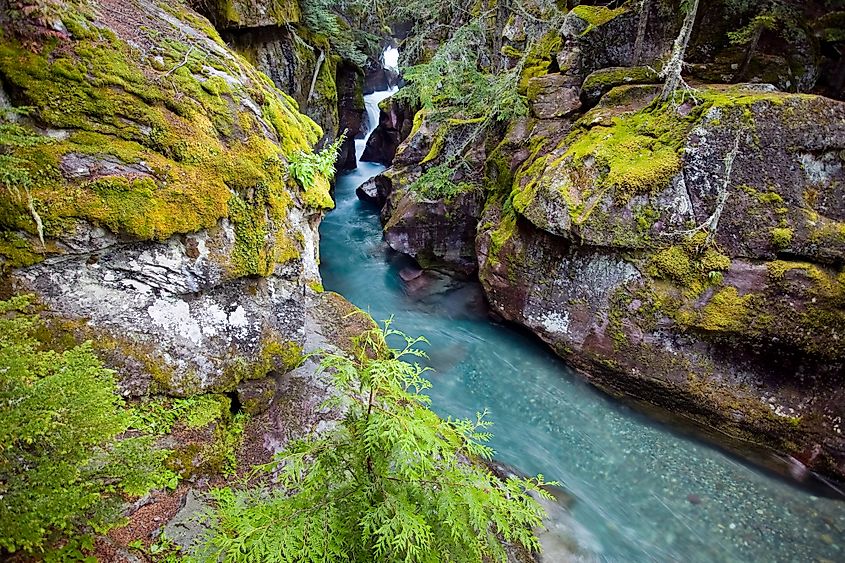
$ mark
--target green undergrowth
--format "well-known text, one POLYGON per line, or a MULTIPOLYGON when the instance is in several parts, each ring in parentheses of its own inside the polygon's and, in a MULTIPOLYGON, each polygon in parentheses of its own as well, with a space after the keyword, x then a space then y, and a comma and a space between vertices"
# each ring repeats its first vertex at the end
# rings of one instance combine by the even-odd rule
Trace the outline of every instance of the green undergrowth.
POLYGON ((479 188, 476 184, 469 182, 462 181, 456 182, 452 180, 455 173, 453 167, 446 163, 429 168, 426 171, 409 185, 409 190, 422 198, 430 200, 448 200, 458 195, 472 191, 479 188))
POLYGON ((505 543, 531 552, 541 547, 534 531, 546 514, 535 498, 551 499, 544 478, 498 477, 484 464, 494 453, 486 444, 491 437, 485 411, 470 419, 442 419, 429 409, 430 398, 423 394, 431 385, 418 361, 426 355, 415 347, 425 339, 408 337, 387 325, 358 336, 353 354, 324 356, 321 367, 338 393, 324 403, 323 409, 343 408, 344 416, 333 428, 292 441, 265 469, 274 473, 275 487, 228 487, 212 491, 216 507, 208 519, 208 530, 188 560, 200 562, 227 561, 236 562, 276 560, 329 563, 355 561, 422 563, 436 561, 506 561, 505 543), (390 351, 388 342, 400 342, 400 348, 390 351))
POLYGON ((214 421, 224 419, 228 417, 232 401, 225 395, 198 395, 186 398, 178 398, 160 397, 138 403, 132 410, 132 427, 145 433, 158 435, 170 433, 178 423, 190 429, 203 427, 214 421))
POLYGON ((121 505, 124 499, 144 495, 152 489, 174 486, 179 477, 164 465, 170 451, 154 447, 155 437, 145 434, 129 433, 133 416, 118 393, 116 374, 102 365, 89 342, 57 350, 41 338, 44 323, 34 307, 30 297, 19 296, 0 303, 0 473, 0 550, 50 557, 63 545, 85 544, 91 532, 102 532, 121 522, 121 505))

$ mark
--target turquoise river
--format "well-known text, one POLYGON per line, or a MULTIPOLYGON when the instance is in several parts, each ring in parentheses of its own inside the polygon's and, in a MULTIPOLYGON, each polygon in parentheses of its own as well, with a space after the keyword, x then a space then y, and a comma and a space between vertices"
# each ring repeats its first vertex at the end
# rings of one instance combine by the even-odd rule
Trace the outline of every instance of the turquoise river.
MULTIPOLYGON (((559 481, 574 499, 565 519, 555 519, 564 543, 584 561, 723 561, 800 562, 845 561, 845 500, 834 487, 809 489, 754 467, 738 458, 654 421, 596 391, 532 336, 489 319, 478 284, 460 282, 429 274, 406 283, 398 274, 409 262, 384 246, 377 210, 356 198, 355 188, 384 169, 378 165, 362 162, 356 170, 337 178, 336 209, 329 213, 321 225, 321 268, 325 289, 338 292, 380 321, 394 315, 396 327, 411 335, 424 335, 429 341, 433 405, 438 414, 465 417, 487 408, 490 412, 497 459, 528 474, 543 473, 547 479, 559 481)), ((367 98, 371 124, 376 103, 384 93, 367 98)), ((543 561, 559 560, 552 552, 543 561)))

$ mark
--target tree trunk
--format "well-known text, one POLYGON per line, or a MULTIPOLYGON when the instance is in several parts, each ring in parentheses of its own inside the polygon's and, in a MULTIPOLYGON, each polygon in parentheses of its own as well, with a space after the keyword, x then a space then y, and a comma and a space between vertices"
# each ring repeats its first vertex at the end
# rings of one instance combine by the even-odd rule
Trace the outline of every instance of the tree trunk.
POLYGON ((665 101, 669 99, 682 83, 682 74, 684 63, 684 58, 693 30, 696 18, 700 0, 693 0, 692 5, 684 20, 679 36, 675 40, 671 57, 661 73, 665 80, 661 98, 665 101))
POLYGON ((747 73, 764 29, 763 25, 758 23, 755 30, 753 37, 747 49, 745 58, 741 68, 736 78, 738 80, 743 80, 747 73))
POLYGON ((641 0, 638 26, 631 66, 636 66, 639 64, 642 53, 642 49, 649 20, 649 14, 651 7, 652 0, 641 0))
POLYGON ((325 60, 325 55, 324 50, 320 49, 314 72, 312 78, 310 88, 307 96, 305 100, 304 106, 302 109, 303 112, 307 111, 309 105, 314 93, 316 86, 317 79, 323 63, 325 60))

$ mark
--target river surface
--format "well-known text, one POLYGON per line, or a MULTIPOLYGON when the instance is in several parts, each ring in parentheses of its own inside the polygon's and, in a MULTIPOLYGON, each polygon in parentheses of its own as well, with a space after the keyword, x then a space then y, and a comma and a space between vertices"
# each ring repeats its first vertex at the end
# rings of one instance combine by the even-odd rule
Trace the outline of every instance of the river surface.
MULTIPOLYGON (((479 287, 430 274, 405 283, 398 274, 410 261, 392 254, 383 242, 377 210, 355 197, 356 187, 385 168, 371 163, 360 163, 358 169, 337 178, 336 209, 329 213, 321 225, 321 270, 325 289, 338 292, 379 321, 394 316, 394 326, 411 335, 423 335, 431 342, 427 349, 430 356, 433 408, 441 415, 467 417, 486 408, 490 411, 496 458, 529 474, 542 473, 548 480, 558 480, 575 498, 565 532, 586 560, 630 562, 647 561, 707 562, 712 561, 786 562, 845 561, 845 502, 810 492, 653 421, 593 389, 533 337, 489 319, 479 287)), ((371 118, 377 101, 388 94, 382 92, 366 97, 371 118)))

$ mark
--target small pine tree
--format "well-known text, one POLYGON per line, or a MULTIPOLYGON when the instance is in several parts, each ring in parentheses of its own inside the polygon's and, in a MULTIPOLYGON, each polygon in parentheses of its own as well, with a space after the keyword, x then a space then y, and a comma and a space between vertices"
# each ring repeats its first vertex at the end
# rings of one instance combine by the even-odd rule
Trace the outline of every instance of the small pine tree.
POLYGON ((505 561, 504 541, 532 550, 540 549, 533 529, 541 523, 544 511, 531 494, 548 498, 541 475, 534 479, 498 479, 479 460, 491 458, 492 450, 487 446, 489 422, 480 413, 475 420, 443 420, 428 408, 429 398, 421 393, 431 386, 420 365, 403 360, 424 355, 414 347, 424 339, 411 339, 391 329, 388 322, 384 330, 367 333, 354 358, 328 354, 322 362, 322 369, 332 375, 339 394, 329 403, 346 408, 346 418, 333 430, 292 443, 272 467, 278 471, 278 487, 235 490, 228 488, 216 491, 217 508, 210 519, 210 532, 193 557, 196 561, 330 562, 350 561, 419 563, 505 561), (406 340, 403 350, 388 352, 385 338, 398 335, 406 340))

